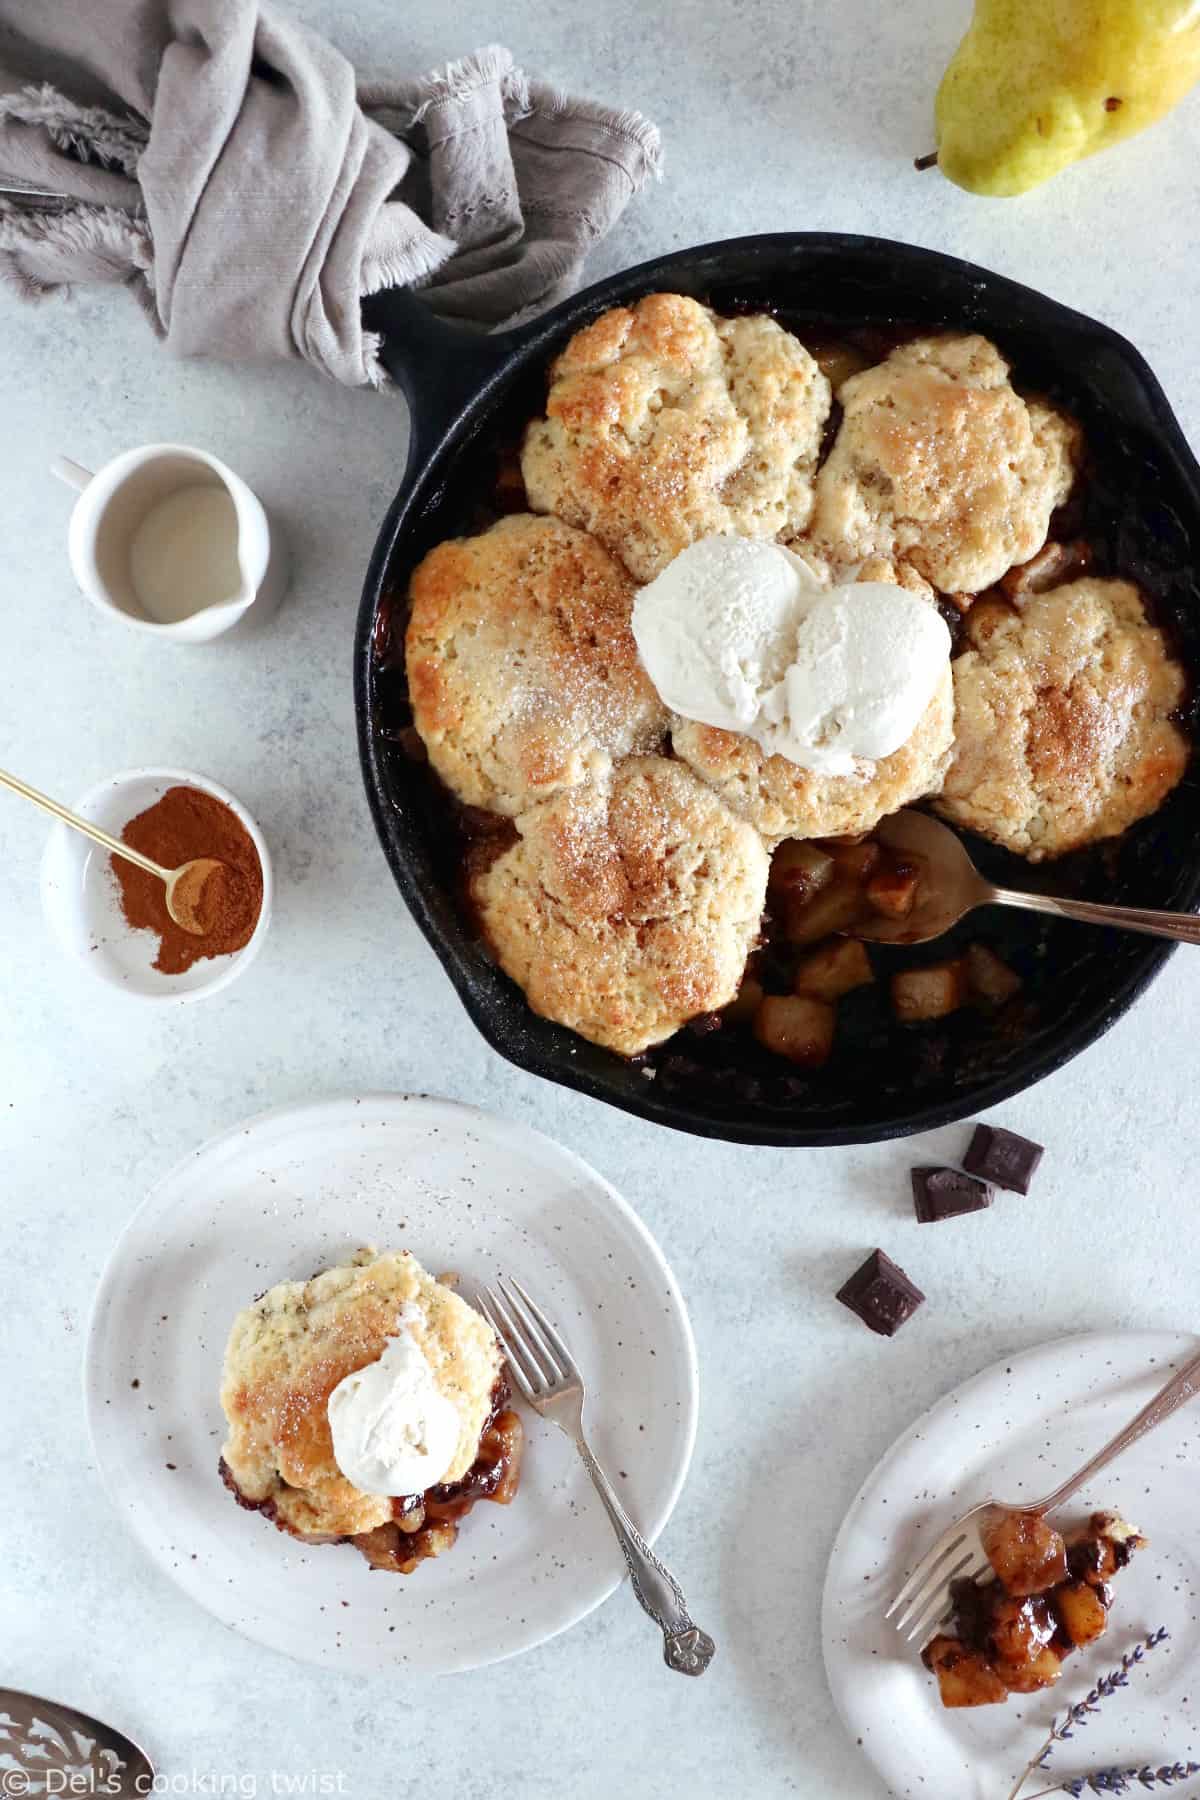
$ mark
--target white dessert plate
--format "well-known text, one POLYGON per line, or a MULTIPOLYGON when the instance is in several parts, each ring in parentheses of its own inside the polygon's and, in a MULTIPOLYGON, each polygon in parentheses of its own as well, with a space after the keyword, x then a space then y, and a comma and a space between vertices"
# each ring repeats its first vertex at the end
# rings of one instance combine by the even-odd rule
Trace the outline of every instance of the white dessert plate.
POLYGON ((305 1279, 363 1246, 410 1249, 433 1273, 456 1272, 468 1283, 502 1271, 514 1272, 561 1328, 588 1378, 593 1442, 636 1521, 652 1541, 670 1517, 690 1461, 697 1422, 698 1372, 691 1329, 676 1281, 643 1224, 615 1191, 580 1159, 535 1131, 451 1102, 415 1096, 373 1095, 269 1112, 209 1142, 165 1176, 128 1225, 101 1280, 91 1320, 85 1376, 89 1424, 98 1465, 114 1503, 151 1557, 189 1595, 246 1637, 322 1666, 367 1671, 400 1664, 421 1673, 454 1672, 512 1656, 568 1628, 610 1596, 626 1572, 616 1541, 572 1446, 556 1428, 526 1413, 527 1447, 519 1495, 507 1508, 483 1501, 465 1520, 456 1546, 409 1577, 375 1574, 350 1546, 305 1546, 236 1504, 217 1474, 225 1426, 217 1395, 225 1343, 235 1313, 281 1278, 305 1279))
POLYGON ((1083 1335, 1051 1342, 994 1365, 950 1394, 914 1424, 884 1457, 850 1508, 833 1550, 824 1593, 822 1642, 832 1694, 849 1732, 895 1796, 964 1800, 1003 1800, 1057 1717, 1084 1695, 1139 1637, 1165 1626, 1171 1639, 1130 1676, 1129 1685, 1054 1752, 1051 1770, 1022 1790, 1031 1794, 1059 1779, 1103 1768, 1200 1760, 1200 1691, 1196 1661, 1200 1643, 1200 1402, 1195 1402, 1134 1447, 1060 1515, 1067 1522, 1104 1506, 1123 1511, 1151 1540, 1118 1577, 1108 1634, 1092 1647, 1069 1658, 1058 1688, 997 1706, 955 1711, 942 1709, 934 1680, 882 1616, 893 1595, 937 1534, 968 1508, 988 1498, 1035 1500, 1068 1476, 1139 1410, 1198 1345, 1190 1334, 1144 1332, 1083 1335))

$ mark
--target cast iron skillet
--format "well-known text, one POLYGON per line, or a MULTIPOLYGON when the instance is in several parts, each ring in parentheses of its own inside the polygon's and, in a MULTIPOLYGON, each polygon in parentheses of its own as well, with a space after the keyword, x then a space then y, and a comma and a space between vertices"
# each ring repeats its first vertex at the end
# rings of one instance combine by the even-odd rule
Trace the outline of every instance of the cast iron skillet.
MULTIPOLYGON (((1200 536, 1200 472, 1157 381, 1140 355, 1113 331, 999 275, 920 247, 839 234, 782 234, 729 241, 673 254, 599 283, 518 332, 480 338, 438 321, 407 293, 389 292, 367 303, 367 322, 385 335, 384 359, 408 398, 413 420, 409 466, 377 540, 361 602, 355 644, 355 697, 363 777, 385 855, 409 907, 487 1042, 516 1065, 658 1123, 731 1141, 783 1145, 862 1143, 926 1130, 991 1107, 1061 1066, 1111 1027, 1162 967, 1169 950, 1151 940, 996 911, 959 928, 957 942, 987 941, 1025 977, 1025 995, 995 1018, 965 1012, 936 1027, 907 1031, 888 1022, 884 989, 867 990, 839 1014, 839 1045, 826 1069, 804 1079, 737 1032, 682 1033, 642 1064, 632 1064, 535 1015, 483 949, 462 898, 459 840, 446 795, 404 748, 403 598, 410 569, 438 540, 485 526, 500 452, 542 406, 548 362, 572 332, 603 309, 659 289, 687 292, 723 310, 769 310, 800 334, 841 324, 894 323, 979 329, 999 343, 1023 386, 1048 392, 1080 417, 1094 458, 1083 525, 1098 551, 1098 572, 1124 573, 1143 583, 1191 671, 1200 670, 1200 603, 1195 574, 1200 536)), ((985 845, 971 845, 996 880, 1028 881, 1132 905, 1191 909, 1200 897, 1200 793, 1191 773, 1162 811, 1109 849, 1036 870, 985 845)), ((946 943, 902 954, 907 962, 945 955, 946 943)))

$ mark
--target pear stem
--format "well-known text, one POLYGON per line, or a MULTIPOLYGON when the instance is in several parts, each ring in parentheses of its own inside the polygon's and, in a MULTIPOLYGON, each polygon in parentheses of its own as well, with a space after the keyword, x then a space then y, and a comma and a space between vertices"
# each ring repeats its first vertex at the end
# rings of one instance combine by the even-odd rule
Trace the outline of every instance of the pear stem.
POLYGON ((918 172, 938 165, 938 152, 934 151, 914 159, 914 167, 918 172))

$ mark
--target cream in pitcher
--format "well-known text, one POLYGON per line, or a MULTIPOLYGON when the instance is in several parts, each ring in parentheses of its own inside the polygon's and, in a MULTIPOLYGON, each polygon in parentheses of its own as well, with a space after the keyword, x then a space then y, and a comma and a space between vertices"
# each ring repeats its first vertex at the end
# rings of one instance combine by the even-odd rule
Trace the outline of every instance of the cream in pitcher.
POLYGON ((238 476, 210 454, 180 445, 155 445, 132 450, 113 459, 94 475, 69 459, 57 458, 52 471, 80 491, 69 527, 69 553, 76 580, 95 605, 143 631, 177 641, 201 642, 226 632, 252 609, 262 618, 277 605, 287 581, 286 558, 279 534, 257 497, 238 476))

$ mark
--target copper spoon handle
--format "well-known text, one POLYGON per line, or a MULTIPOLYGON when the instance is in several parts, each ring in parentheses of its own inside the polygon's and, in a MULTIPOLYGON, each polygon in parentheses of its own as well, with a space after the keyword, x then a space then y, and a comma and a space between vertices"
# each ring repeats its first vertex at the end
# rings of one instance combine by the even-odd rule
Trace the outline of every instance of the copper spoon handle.
POLYGON ((0 769, 0 784, 35 804, 70 827, 80 832, 118 856, 169 884, 175 871, 164 868, 91 822, 72 812, 51 798, 10 773, 0 769))
POLYGON ((1200 917, 1191 914, 1149 909, 1140 909, 992 888, 987 902, 1100 925, 1108 925, 1138 933, 1200 945, 1200 917))

